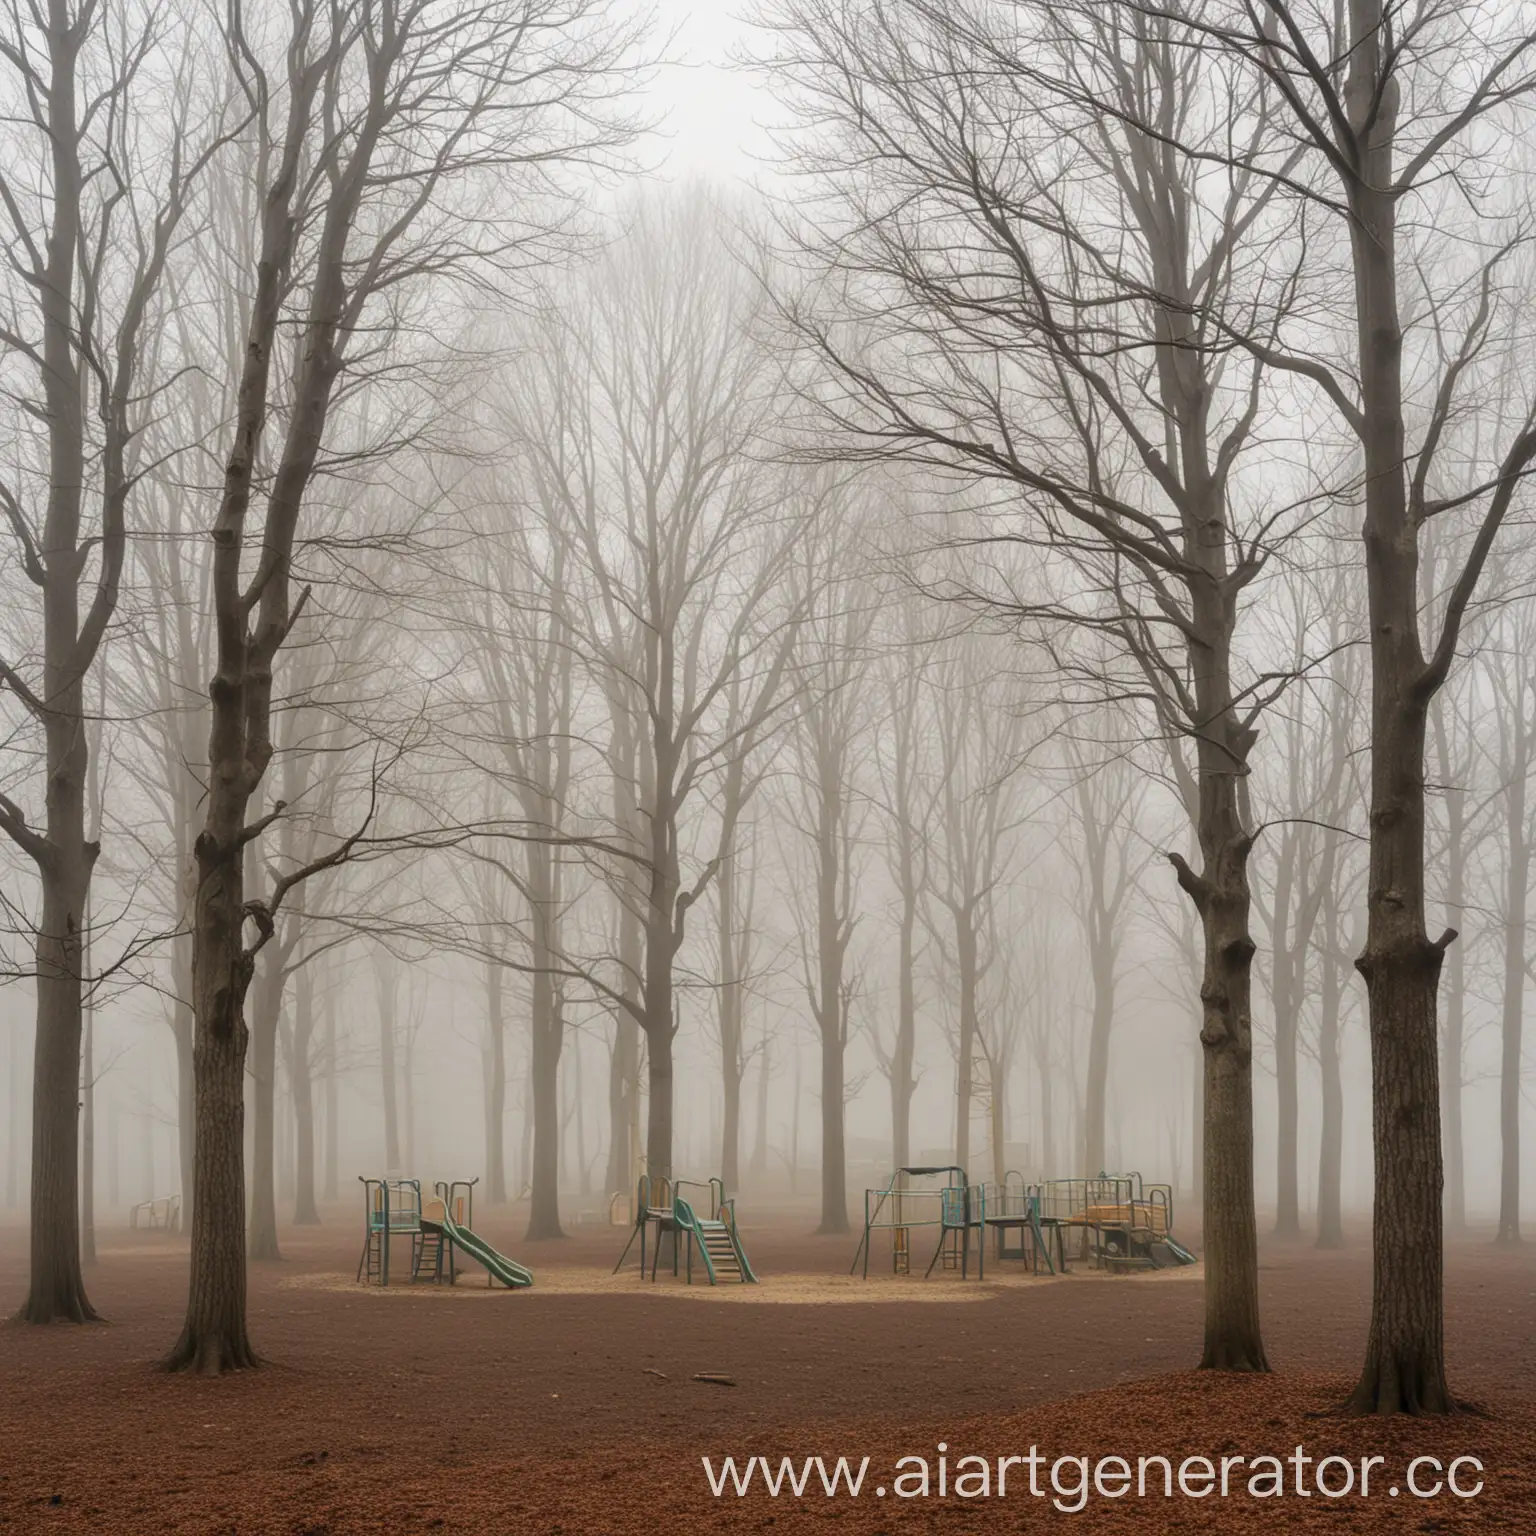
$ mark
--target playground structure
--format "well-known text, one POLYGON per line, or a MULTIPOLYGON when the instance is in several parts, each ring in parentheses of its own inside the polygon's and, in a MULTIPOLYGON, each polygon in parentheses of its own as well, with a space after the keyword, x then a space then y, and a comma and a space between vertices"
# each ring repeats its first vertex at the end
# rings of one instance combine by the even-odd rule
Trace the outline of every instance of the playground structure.
POLYGON ((419 1179, 372 1179, 359 1176, 365 1187, 365 1242, 356 1273, 359 1282, 390 1285, 392 1239, 403 1234, 410 1239, 409 1281, 456 1284, 458 1275, 457 1255, 466 1254, 486 1270, 488 1287, 498 1282, 512 1290, 533 1285, 533 1273, 495 1250, 473 1231, 473 1188, 478 1179, 435 1183, 433 1197, 424 1204, 419 1179))
POLYGON ((1064 1233, 1080 1232, 1080 1253, 1102 1268, 1116 1272, 1174 1267, 1196 1263, 1195 1256, 1173 1237, 1174 1209, 1172 1188, 1166 1184, 1145 1184, 1139 1172, 1101 1173, 1093 1177, 1050 1180, 1033 1187, 1039 1203, 1042 1224, 1055 1229, 1064 1252, 1064 1233))
POLYGON ((144 1200, 135 1204, 129 1210, 129 1229, 145 1229, 173 1231, 178 1227, 180 1216, 180 1194, 172 1194, 144 1200))
POLYGON ((651 1256, 651 1278, 654 1283, 662 1255, 663 1238, 669 1238, 673 1276, 680 1272, 680 1241, 686 1257, 686 1280, 692 1284, 695 1248, 710 1286, 727 1279, 749 1284, 757 1282, 741 1241, 733 1198, 726 1199, 722 1180, 712 1177, 707 1183, 642 1174, 639 1178, 631 1234, 612 1272, 618 1274, 638 1236, 640 1244, 640 1274, 645 1275, 648 1246, 651 1256), (709 1217, 702 1216, 683 1192, 687 1187, 707 1192, 709 1217))
POLYGON ((993 1234, 995 1259, 1025 1262, 1038 1274, 1042 1259, 1051 1275, 1068 1272, 1068 1234, 1074 1234, 1073 1256, 1115 1273, 1195 1263, 1195 1257, 1172 1237, 1173 1195, 1169 1185, 1145 1185, 1139 1172, 1027 1183, 1019 1172, 1007 1171, 999 1184, 970 1184, 963 1167, 951 1166, 908 1166, 897 1170, 884 1187, 865 1190, 865 1229, 849 1270, 867 1276, 875 1231, 892 1232, 892 1272, 910 1275, 914 1231, 937 1228, 938 1239, 924 1274, 929 1277, 937 1265, 969 1277, 974 1232, 977 1279, 984 1279, 988 1231, 993 1234))

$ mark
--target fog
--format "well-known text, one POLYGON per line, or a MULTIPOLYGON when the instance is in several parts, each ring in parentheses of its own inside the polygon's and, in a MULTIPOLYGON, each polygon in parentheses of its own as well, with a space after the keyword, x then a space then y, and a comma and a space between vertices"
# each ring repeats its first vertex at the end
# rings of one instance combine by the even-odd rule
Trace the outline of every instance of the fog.
MULTIPOLYGON (((76 84, 104 106, 69 138, 39 90, 54 54, 27 12, 8 11, 7 232, 0 436, 0 816, 2 1201, 87 1251, 141 1200, 201 1195, 270 1259, 289 1220, 345 1222, 362 1177, 479 1178, 482 1200, 528 1203, 530 1238, 624 1210, 642 1170, 706 1179, 842 1232, 897 1166, 960 1163, 973 1183, 1134 1170, 1173 1187, 1179 1223, 1227 1266, 1257 1231, 1363 1244, 1383 1185, 1373 1155, 1372 1060, 1421 1027, 1408 1096, 1449 1230, 1517 1229, 1533 1153, 1521 1145, 1536 702, 1528 214, 1522 82, 1436 138, 1457 82, 1425 45, 1402 92, 1403 252, 1379 314, 1358 239, 1371 186, 1288 128, 1282 70, 1242 52, 1240 7, 1194 7, 1119 34, 1096 8, 766 0, 739 18, 714 5, 495 0, 452 21, 432 3, 402 12, 392 96, 358 51, 374 20, 330 21, 303 44, 334 67, 293 74, 286 8, 256 7, 247 24, 116 9, 143 31, 136 63, 88 27, 76 84), (1366 988, 1368 974, 1428 975, 1428 1006, 1366 988)), ((1378 1079, 1376 1138, 1395 1125, 1378 1079)))

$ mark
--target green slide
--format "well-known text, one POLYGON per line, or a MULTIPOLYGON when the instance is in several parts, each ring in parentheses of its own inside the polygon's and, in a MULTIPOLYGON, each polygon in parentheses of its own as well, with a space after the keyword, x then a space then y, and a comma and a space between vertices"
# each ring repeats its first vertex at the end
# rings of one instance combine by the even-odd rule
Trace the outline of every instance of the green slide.
POLYGON ((458 1224, 445 1212, 441 1222, 445 1236, 461 1251, 467 1254, 485 1268, 494 1279, 511 1288, 532 1286, 534 1279, 531 1271, 502 1255, 468 1228, 458 1224))

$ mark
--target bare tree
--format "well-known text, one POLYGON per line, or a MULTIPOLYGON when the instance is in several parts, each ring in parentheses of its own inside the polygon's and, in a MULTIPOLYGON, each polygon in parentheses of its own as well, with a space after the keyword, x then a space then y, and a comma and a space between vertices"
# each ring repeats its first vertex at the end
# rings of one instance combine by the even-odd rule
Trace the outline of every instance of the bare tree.
POLYGON ((911 1164, 911 1105, 916 1090, 918 931, 928 886, 928 843, 935 796, 922 771, 927 698, 922 682, 927 643, 915 594, 908 591, 897 605, 890 634, 883 634, 877 669, 883 684, 885 711, 875 730, 872 753, 880 787, 879 804, 887 832, 881 843, 897 901, 896 1015, 894 1032, 887 1043, 878 1030, 872 1038, 878 1062, 889 1084, 894 1168, 911 1164))
POLYGON ((0 58, 9 81, 0 174, 9 286, 0 300, 0 374, 7 397, 21 408, 5 435, 0 497, 15 565, 28 583, 25 653, 0 657, 0 685, 36 738, 42 805, 28 813, 26 791, 0 792, 0 827, 37 870, 41 907, 33 928, 37 1004, 31 1172, 30 1282, 20 1316, 31 1322, 92 1319, 79 1267, 78 1114, 84 977, 81 951, 98 844, 85 834, 88 757, 84 687, 117 610, 136 486, 145 470, 137 438, 164 401, 174 371, 149 367, 146 347, 201 173, 218 147, 222 113, 191 89, 204 62, 194 24, 179 24, 157 9, 50 0, 46 5, 10 4, 0 15, 0 58))
POLYGON ((807 599, 797 661, 803 680, 803 696, 792 735, 796 780, 787 814, 801 837, 815 907, 796 908, 804 986, 820 1050, 821 1194, 820 1234, 849 1231, 845 1132, 846 1052, 851 1033, 849 1005, 855 983, 848 954, 855 927, 861 848, 869 806, 861 780, 868 753, 869 638, 874 610, 853 558, 854 539, 847 522, 829 521, 807 541, 798 575, 807 599))
POLYGON ((934 834, 930 846, 930 901, 925 915, 931 936, 955 983, 954 1017, 956 1162, 969 1169, 973 1092, 979 1057, 982 991, 993 957, 984 943, 998 891, 1018 850, 1014 830, 1021 808, 1021 774, 1027 747, 1027 700, 1014 677, 999 673, 984 634, 976 630, 951 637, 927 669, 936 752, 933 770, 936 783, 934 834))
MULTIPOLYGON (((1525 405, 1492 447, 1464 428, 1474 401, 1507 384, 1507 272, 1525 245, 1523 212, 1485 191, 1469 194, 1467 171, 1521 142, 1536 81, 1536 33, 1525 10, 1474 4, 1432 5, 1407 13, 1391 0, 1355 0, 1335 13, 1267 0, 1260 8, 1217 4, 1190 12, 1204 47, 1232 63, 1283 103, 1285 131, 1237 165, 1261 172, 1314 231, 1325 222, 1348 247, 1354 297, 1349 344, 1339 360, 1319 353, 1319 339, 1237 338, 1315 390, 1358 450, 1372 675, 1369 912, 1365 947, 1356 963, 1366 980, 1371 1034, 1375 1165, 1373 1310, 1362 1372, 1349 1402, 1357 1412, 1437 1413, 1452 1409, 1443 1346, 1443 1195, 1437 1007, 1438 980, 1454 929, 1431 942, 1425 917, 1426 737, 1431 702, 1448 678, 1494 542, 1536 453, 1536 418, 1525 405), (1428 523, 1457 514, 1471 536, 1442 573, 1441 598, 1424 610, 1420 577, 1421 546, 1428 523)), ((1306 276, 1321 298, 1338 267, 1328 258, 1306 276)))
POLYGON ((1084 1172, 1090 1176, 1106 1169, 1106 1112, 1120 955, 1125 935, 1127 908, 1143 858, 1139 857, 1137 822, 1145 797, 1145 779, 1128 753, 1110 741, 1074 740, 1066 750, 1074 779, 1069 792, 1079 843, 1077 914, 1088 953, 1091 1005, 1085 1095, 1084 1172))
POLYGON ((1243 657, 1239 618, 1276 547, 1306 526, 1301 487, 1275 483, 1258 505, 1234 501, 1228 486, 1261 441, 1272 394, 1260 356, 1231 348, 1228 330, 1281 326, 1290 298, 1286 261, 1256 258, 1284 236, 1273 182, 1241 166, 1219 180, 1204 176, 1198 154, 1254 154, 1271 142, 1276 89, 1211 56, 1197 22, 1130 6, 913 2, 896 10, 869 0, 787 0, 764 16, 779 41, 769 64, 777 90, 802 112, 791 152, 827 195, 798 197, 793 238, 823 275, 785 309, 829 379, 816 398, 841 435, 838 451, 928 464, 967 491, 974 511, 953 528, 958 574, 934 587, 1018 626, 1045 645, 1076 693, 1145 700, 1159 730, 1188 742, 1200 868, 1169 854, 1204 931, 1201 1039, 1206 1071, 1203 1199, 1207 1266, 1205 1367, 1263 1370, 1253 1203, 1248 827, 1239 797, 1263 708, 1287 681, 1243 657), (1085 630, 1113 641, 1116 672, 1077 663, 1077 636, 1085 630), (1166 152, 1174 138, 1197 146, 1188 157, 1166 152))
POLYGON ((192 1267, 186 1324, 167 1364, 207 1372, 256 1364, 246 1331, 241 1126, 246 1028, 242 1009, 259 948, 270 938, 281 901, 304 879, 351 856, 356 831, 306 866, 288 871, 259 899, 245 892, 245 849, 283 810, 248 817, 272 756, 271 705, 276 661, 308 596, 293 590, 294 550, 333 412, 349 369, 378 369, 394 338, 398 355, 409 295, 430 277, 476 275, 548 253, 556 227, 547 216, 553 166, 599 153, 625 136, 603 112, 628 34, 607 24, 597 0, 494 0, 450 13, 434 0, 322 8, 301 0, 275 48, 279 64, 233 12, 228 29, 230 67, 251 110, 251 154, 261 203, 249 324, 212 540, 215 647, 205 819, 195 843, 197 886, 193 909, 197 1111, 192 1267), (274 378, 280 335, 291 324, 297 332, 289 375, 274 378), (269 466, 263 448, 268 435, 280 438, 269 466), (371 335, 369 351, 352 351, 362 334, 371 335))
POLYGON ((752 461, 773 407, 773 378, 762 350, 747 343, 757 298, 721 240, 720 214, 701 198, 640 210, 631 239, 569 293, 569 308, 551 313, 529 364, 520 442, 579 564, 587 608, 570 640, 607 699, 616 815, 597 857, 632 926, 620 923, 617 985, 574 956, 567 962, 645 1037, 649 1098, 646 1151, 653 1176, 672 1172, 673 1040, 677 1026, 677 970, 690 912, 720 869, 719 826, 704 832, 700 812, 715 781, 782 716, 794 624, 779 601, 778 564, 800 511, 785 478, 752 461), (727 694, 734 678, 740 687, 738 712, 727 721, 727 694))

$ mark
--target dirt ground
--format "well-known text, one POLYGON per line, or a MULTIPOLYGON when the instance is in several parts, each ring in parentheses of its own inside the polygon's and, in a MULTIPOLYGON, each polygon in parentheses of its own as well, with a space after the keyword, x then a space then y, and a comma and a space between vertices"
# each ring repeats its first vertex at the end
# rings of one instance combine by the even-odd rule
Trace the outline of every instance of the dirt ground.
MULTIPOLYGON (((516 1210, 479 1219, 481 1233, 536 1272, 532 1292, 486 1291, 476 1270, 455 1289, 365 1290, 351 1282, 361 1237, 355 1211, 338 1209, 324 1227, 284 1232, 285 1260, 252 1269, 250 1326, 267 1368, 215 1381, 166 1376, 152 1367, 176 1335, 186 1272, 183 1239, 106 1229, 88 1287, 107 1324, 85 1328, 0 1326, 0 1529, 19 1532, 478 1533, 785 1532, 1037 1531, 1071 1522, 1088 1531, 1536 1532, 1536 1255, 1468 1241, 1448 1255, 1447 1330, 1455 1387, 1481 1410, 1442 1422, 1366 1423, 1334 1413, 1363 1345, 1370 1271, 1364 1244, 1326 1255, 1302 1245, 1268 1245, 1261 1273, 1272 1377, 1233 1380, 1196 1372, 1204 1292, 1199 1270, 1032 1281, 991 1263, 986 1280, 847 1278, 854 1240, 807 1237, 804 1215, 750 1214, 743 1230, 763 1285, 720 1291, 609 1273, 626 1233, 582 1226, 565 1242, 523 1244, 516 1210), (1153 1457, 1290 1456, 1299 1444, 1313 1457, 1381 1455, 1369 1495, 1253 1497, 1240 1464, 1226 1496, 1168 1497, 1156 1462, 1147 1496, 1092 1493, 1074 1516, 1075 1462, 1054 1467, 1066 1494, 1049 1483, 1056 1457, 1153 1457), (860 1497, 827 1496, 814 1475, 803 1496, 711 1491, 701 1459, 751 1456, 871 1459, 860 1497), (1401 1483, 1414 1455, 1479 1458, 1481 1493, 1420 1499, 1401 1483), (996 1462, 1035 1447, 1043 1458, 1035 1496, 1022 1463, 998 1497, 996 1462), (908 1496, 918 1487, 904 1455, 927 1459, 929 1496, 908 1496), (700 1372, 728 1376, 731 1386, 695 1381, 700 1372)), ((0 1225, 0 1308, 9 1311, 24 1294, 24 1231, 0 1225)), ((1480 1480, 1466 1463, 1458 1487, 1480 1480)))

